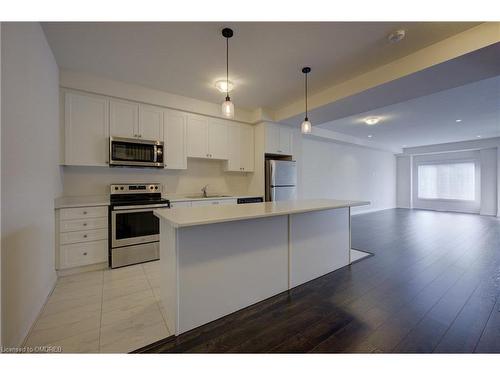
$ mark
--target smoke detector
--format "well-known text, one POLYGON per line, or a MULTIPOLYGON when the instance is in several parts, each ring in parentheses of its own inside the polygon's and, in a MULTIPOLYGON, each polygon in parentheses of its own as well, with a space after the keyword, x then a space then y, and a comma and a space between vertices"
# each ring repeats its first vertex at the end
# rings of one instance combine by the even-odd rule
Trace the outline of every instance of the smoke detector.
POLYGON ((401 30, 397 30, 391 33, 387 36, 387 39, 389 43, 394 44, 399 42, 405 38, 406 32, 404 29, 399 29, 401 30))

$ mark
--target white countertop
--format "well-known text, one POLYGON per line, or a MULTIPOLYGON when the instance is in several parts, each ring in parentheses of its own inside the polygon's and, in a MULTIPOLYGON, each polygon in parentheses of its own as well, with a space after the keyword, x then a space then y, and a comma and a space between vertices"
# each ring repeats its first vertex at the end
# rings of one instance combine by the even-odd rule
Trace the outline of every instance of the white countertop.
POLYGON ((221 200, 234 199, 243 198, 260 197, 264 198, 260 195, 248 195, 214 196, 210 196, 206 198, 201 197, 188 197, 184 195, 168 195, 168 194, 164 197, 172 202, 192 201, 211 200, 221 200))
MULTIPOLYGON (((110 200, 109 195, 93 195, 91 196, 76 196, 60 197, 55 199, 55 209, 68 208, 95 206, 104 206, 110 204, 110 200)), ((257 195, 238 195, 222 197, 196 198, 189 198, 185 196, 181 195, 165 195, 164 193, 163 197, 170 200, 172 202, 191 201, 212 200, 220 200, 244 198, 255 197, 262 197, 257 195)))
POLYGON ((110 204, 109 195, 94 195, 92 196, 86 196, 60 197, 55 199, 55 209, 68 208, 82 207, 95 206, 106 206, 110 204))
POLYGON ((353 201, 326 199, 316 199, 312 200, 302 200, 275 202, 270 202, 236 205, 205 206, 199 207, 183 207, 168 209, 157 209, 153 213, 160 218, 166 220, 175 228, 234 221, 260 218, 324 210, 357 206, 367 205, 371 202, 361 201, 353 201))

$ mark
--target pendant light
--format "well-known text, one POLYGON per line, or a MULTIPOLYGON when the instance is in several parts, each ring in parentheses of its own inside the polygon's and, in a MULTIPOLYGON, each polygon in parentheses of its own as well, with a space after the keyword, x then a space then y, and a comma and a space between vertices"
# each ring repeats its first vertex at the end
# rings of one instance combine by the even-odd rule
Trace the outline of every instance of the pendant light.
POLYGON ((302 73, 305 74, 305 116, 304 120, 301 125, 301 133, 303 134, 307 134, 311 133, 312 129, 312 125, 308 118, 308 100, 307 102, 308 97, 307 74, 311 72, 311 68, 309 67, 303 67, 302 69, 302 73))
POLYGON ((233 35, 233 30, 229 28, 223 28, 222 33, 223 37, 226 38, 226 96, 225 100, 222 104, 222 112, 223 116, 230 119, 234 118, 234 105, 231 101, 229 94, 229 80, 228 76, 229 64, 228 52, 229 48, 229 40, 233 35))

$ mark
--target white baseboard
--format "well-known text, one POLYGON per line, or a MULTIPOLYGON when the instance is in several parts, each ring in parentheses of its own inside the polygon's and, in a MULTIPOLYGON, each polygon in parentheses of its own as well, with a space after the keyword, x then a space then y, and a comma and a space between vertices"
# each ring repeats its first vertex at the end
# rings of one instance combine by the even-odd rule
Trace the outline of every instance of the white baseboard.
POLYGON ((387 208, 376 208, 372 209, 364 210, 360 212, 353 212, 351 208, 351 216, 355 216, 357 215, 370 213, 387 210, 392 209, 398 208, 396 207, 389 207, 387 208))

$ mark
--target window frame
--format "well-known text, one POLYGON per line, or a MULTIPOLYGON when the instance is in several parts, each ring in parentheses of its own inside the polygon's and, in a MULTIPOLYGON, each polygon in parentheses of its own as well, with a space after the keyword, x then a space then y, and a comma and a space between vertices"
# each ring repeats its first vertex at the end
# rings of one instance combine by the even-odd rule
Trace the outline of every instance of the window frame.
POLYGON ((478 160, 475 158, 466 158, 462 159, 449 159, 422 161, 415 163, 416 171, 416 199, 422 201, 437 202, 441 202, 472 203, 478 202, 479 198, 478 185, 478 180, 480 177, 480 172, 478 160), (439 198, 425 198, 419 196, 419 167, 426 165, 436 165, 463 164, 465 163, 472 163, 474 166, 474 199, 461 199, 439 198))

